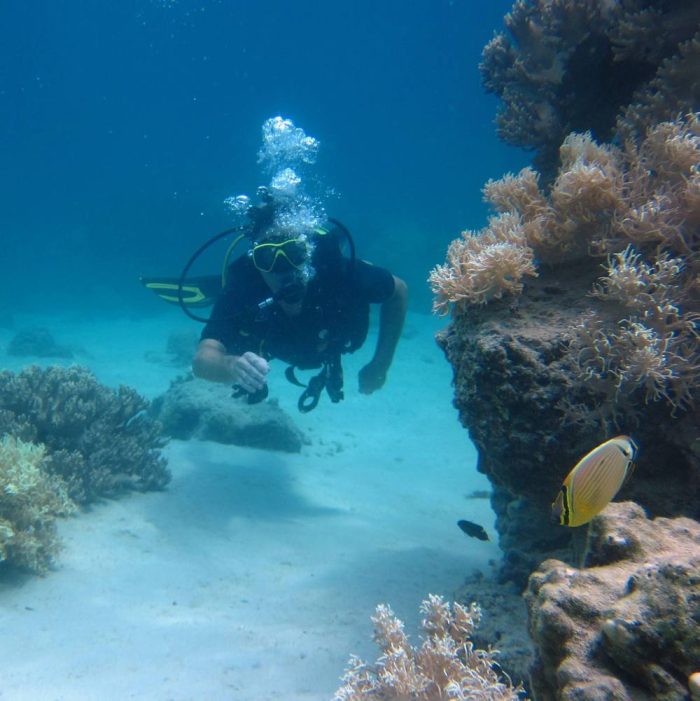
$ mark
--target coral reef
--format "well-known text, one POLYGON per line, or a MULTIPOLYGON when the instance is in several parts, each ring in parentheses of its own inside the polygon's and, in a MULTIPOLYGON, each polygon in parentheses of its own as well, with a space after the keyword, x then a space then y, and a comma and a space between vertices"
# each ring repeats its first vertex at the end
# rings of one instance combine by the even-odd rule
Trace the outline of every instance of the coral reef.
POLYGON ((434 311, 447 315, 451 303, 483 304, 493 299, 500 299, 505 294, 519 294, 523 288, 522 278, 526 275, 536 275, 533 259, 533 251, 526 243, 526 238, 518 216, 503 215, 492 219, 488 228, 479 232, 463 232, 462 237, 451 242, 447 255, 447 264, 437 266, 430 274, 429 281, 435 294, 434 311))
POLYGON ((15 356, 33 356, 45 358, 49 357, 64 358, 73 358, 73 351, 69 348, 57 344, 53 336, 49 330, 44 328, 34 328, 32 329, 25 329, 17 332, 9 342, 7 348, 7 354, 15 356))
POLYGON ((170 479, 165 460, 159 453, 164 444, 160 434, 160 426, 145 413, 148 403, 133 389, 123 386, 116 390, 101 385, 89 371, 82 367, 61 368, 57 367, 41 368, 32 366, 16 374, 6 371, 0 373, 0 435, 9 434, 30 442, 43 444, 47 452, 45 467, 49 473, 60 477, 66 484, 70 497, 78 503, 85 504, 101 497, 114 496, 126 490, 162 489, 170 479))
POLYGON ((506 31, 497 34, 484 49, 480 68, 485 88, 499 97, 502 103, 497 119, 499 135, 507 142, 536 152, 534 163, 548 182, 556 170, 558 146, 570 132, 591 130, 596 139, 611 140, 616 132, 626 138, 643 135, 648 127, 700 107, 699 47, 700 5, 682 0, 626 0, 622 3, 601 0, 517 0, 505 18, 506 31))
POLYGON ((8 564, 42 574, 48 569, 60 547, 55 528, 56 516, 71 514, 76 506, 68 496, 65 486, 60 479, 47 473, 43 466, 46 455, 44 447, 25 442, 7 435, 0 440, 0 563, 8 564))
MULTIPOLYGON (((679 114, 697 110, 700 105, 700 37, 697 33, 693 38, 679 44, 676 54, 662 62, 654 78, 646 85, 637 90, 630 105, 623 110, 617 120, 616 130, 621 143, 641 140, 647 130, 658 122, 672 120, 679 114)), ((697 13, 699 8, 688 2, 685 7, 692 12, 697 13)), ((698 19, 694 28, 698 30, 698 19)), ((692 24, 688 24, 687 28, 692 28, 692 24)))
MULTIPOLYGON (((585 262, 553 269, 533 281, 515 306, 500 302, 472 307, 437 338, 454 369, 455 405, 478 450, 478 470, 487 475, 494 487, 491 502, 497 517, 496 526, 503 555, 500 578, 511 579, 523 587, 531 570, 545 557, 571 558, 567 550, 574 530, 550 525, 550 505, 564 477, 581 456, 601 442, 613 411, 604 407, 606 398, 574 365, 568 340, 577 324, 589 317, 592 307, 606 326, 616 324, 618 308, 611 310, 586 294, 592 287, 598 273, 585 262)), ((623 431, 629 429, 641 448, 637 470, 618 498, 636 499, 654 515, 700 517, 700 448, 697 407, 673 417, 674 408, 663 401, 644 403, 644 388, 638 387, 629 399, 630 412, 617 402, 617 419, 623 431)))
POLYGON ((387 605, 378 605, 372 620, 375 627, 374 639, 383 652, 373 668, 355 657, 351 657, 343 679, 345 683, 335 694, 334 701, 355 701, 360 699, 434 701, 445 699, 463 700, 477 698, 487 700, 519 699, 520 689, 498 675, 495 651, 475 649, 470 639, 480 620, 480 610, 476 604, 464 607, 456 603, 451 606, 438 596, 431 595, 422 603, 421 612, 426 616, 421 623, 425 636, 420 648, 412 647, 404 630, 403 624, 387 605))
POLYGON ((194 379, 191 375, 173 381, 167 392, 153 402, 151 414, 162 424, 164 432, 171 437, 186 440, 191 439, 210 440, 222 443, 289 452, 300 452, 302 445, 308 441, 289 416, 272 400, 249 406, 243 398, 232 399, 230 387, 194 379))
POLYGON ((537 647, 536 659, 532 669, 531 681, 536 698, 543 701, 565 698, 593 701, 604 699, 671 700, 688 698, 689 677, 698 671, 700 654, 700 524, 687 518, 648 520, 640 507, 632 503, 610 504, 590 525, 581 570, 556 560, 544 561, 531 577, 526 595, 529 612, 530 630, 537 647))
MULTIPOLYGON (((687 257, 687 270, 678 262, 664 273, 666 286, 671 282, 682 295, 673 301, 685 302, 698 290, 693 277, 700 269, 697 252, 700 247, 700 121, 696 113, 656 125, 638 146, 630 143, 625 150, 596 143, 589 133, 569 135, 562 144, 559 152, 561 168, 548 193, 539 186, 539 174, 528 166, 518 174, 488 181, 484 188, 485 199, 498 213, 479 234, 465 233, 451 244, 446 265, 437 266, 430 277, 439 311, 443 311, 449 302, 462 306, 501 298, 503 292, 515 295, 522 293, 521 276, 535 274, 534 260, 542 264, 558 264, 620 252, 630 244, 658 259, 663 255, 687 257), (518 249, 519 266, 514 268, 508 246, 518 249), (671 278, 681 272, 686 281, 681 284, 671 278)), ((639 306, 641 300, 635 292, 633 301, 639 306)), ((658 296, 650 301, 657 305, 662 301, 658 296)))
POLYGON ((503 99, 497 127, 505 141, 535 151, 534 167, 486 184, 483 195, 496 212, 482 232, 484 246, 496 231, 509 231, 530 270, 504 278, 494 262, 476 288, 471 269, 478 264, 481 241, 454 241, 447 262, 431 273, 436 312, 452 312, 452 324, 436 338, 454 369, 455 405, 479 452, 478 469, 489 477, 503 558, 497 576, 522 588, 535 567, 549 557, 529 579, 530 628, 538 651, 531 684, 537 699, 685 699, 696 682, 700 620, 698 535, 700 512, 700 177, 700 4, 675 0, 517 0, 506 20, 507 33, 498 34, 486 47, 481 68, 485 86, 503 99), (579 458, 605 438, 620 433, 632 435, 640 447, 637 470, 618 496, 643 506, 655 521, 649 521, 639 506, 611 504, 586 528, 568 529, 550 524, 550 506, 563 478, 579 458))
POLYGON ((700 124, 696 114, 653 127, 639 146, 630 145, 624 150, 595 143, 589 135, 570 135, 561 147, 562 168, 548 194, 539 187, 537 173, 531 169, 486 184, 485 196, 499 213, 493 220, 516 219, 537 264, 538 277, 529 277, 521 293, 475 306, 474 299, 454 296, 455 283, 436 292, 436 308, 452 303, 454 324, 438 338, 455 370, 456 406, 480 453, 479 467, 495 485, 493 500, 504 558, 503 575, 524 584, 528 570, 544 556, 561 556, 569 534, 548 527, 548 508, 562 478, 581 455, 612 433, 632 433, 642 448, 640 468, 625 493, 645 506, 652 515, 698 515, 700 447, 696 429, 700 407, 694 400, 700 387, 700 291, 699 218, 700 124), (666 465, 666 480, 653 466, 666 465))

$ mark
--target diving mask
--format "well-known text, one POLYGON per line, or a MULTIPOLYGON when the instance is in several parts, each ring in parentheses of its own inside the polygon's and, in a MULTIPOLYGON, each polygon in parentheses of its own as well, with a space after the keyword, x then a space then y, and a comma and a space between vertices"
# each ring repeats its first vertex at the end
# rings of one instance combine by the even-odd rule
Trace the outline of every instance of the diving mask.
POLYGON ((255 266, 259 271, 267 273, 278 273, 293 268, 300 271, 304 266, 307 259, 307 246, 305 240, 298 238, 292 238, 279 242, 266 242, 255 244, 251 250, 251 255, 255 266))

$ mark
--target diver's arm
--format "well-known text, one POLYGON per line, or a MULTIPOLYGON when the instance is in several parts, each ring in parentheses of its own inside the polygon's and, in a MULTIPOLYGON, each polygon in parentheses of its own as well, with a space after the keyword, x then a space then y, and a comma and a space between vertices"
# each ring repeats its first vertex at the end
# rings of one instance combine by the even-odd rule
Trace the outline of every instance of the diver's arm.
POLYGON ((386 375, 392 362, 395 351, 403 328, 407 308, 408 292, 406 283, 394 275, 394 291, 391 297, 381 304, 378 337, 373 359, 359 372, 360 392, 368 394, 382 387, 386 379, 386 375))
POLYGON ((239 356, 227 354, 225 346, 220 342, 214 339, 203 339, 198 347, 192 363, 192 369, 195 376, 206 380, 228 384, 234 384, 238 385, 248 392, 254 392, 260 390, 265 384, 269 365, 265 359, 251 352, 247 352, 239 356))

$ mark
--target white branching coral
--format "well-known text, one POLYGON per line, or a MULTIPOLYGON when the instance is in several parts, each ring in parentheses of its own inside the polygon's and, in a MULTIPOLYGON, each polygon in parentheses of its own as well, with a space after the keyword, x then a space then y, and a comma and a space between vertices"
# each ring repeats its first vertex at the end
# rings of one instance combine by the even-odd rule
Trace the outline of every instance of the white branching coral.
POLYGON ((433 309, 440 314, 448 313, 450 303, 483 304, 493 299, 499 299, 505 294, 519 295, 523 287, 522 278, 526 275, 536 275, 533 250, 528 245, 519 217, 514 214, 504 214, 490 219, 488 227, 480 232, 465 231, 460 239, 455 240, 449 245, 446 264, 436 266, 430 274, 429 281, 435 296, 433 309))
POLYGON ((523 220, 529 221, 549 214, 549 205, 539 186, 539 174, 532 168, 526 167, 516 175, 508 174, 498 180, 489 179, 483 189, 484 199, 490 203, 497 212, 510 212, 519 214, 523 220))
POLYGON ((522 698, 522 689, 500 678, 496 670, 495 651, 474 649, 470 639, 482 616, 479 607, 473 603, 467 608, 455 603, 451 605, 440 596, 430 595, 422 602, 421 611, 424 615, 422 626, 425 636, 420 648, 412 648, 405 633, 403 624, 387 605, 378 605, 372 620, 375 627, 374 640, 383 652, 374 667, 367 665, 356 657, 351 657, 342 680, 344 684, 335 694, 333 701, 430 701, 480 699, 487 701, 496 701, 522 698))
POLYGON ((680 327, 692 328, 692 322, 681 323, 678 319, 672 321, 671 316, 678 316, 678 309, 672 310, 673 306, 672 301, 679 296, 677 286, 685 265, 681 258, 671 256, 667 253, 661 253, 651 265, 629 244, 623 251, 610 255, 607 262, 607 275, 600 278, 594 289, 593 295, 604 300, 617 302, 627 308, 654 318, 661 324, 665 324, 670 331, 680 327))
POLYGON ((596 144, 589 133, 575 134, 566 137, 560 149, 561 168, 548 196, 540 190, 538 174, 530 168, 525 168, 516 176, 509 174, 497 181, 489 180, 483 190, 485 200, 500 213, 518 213, 529 245, 534 249, 538 258, 544 262, 555 263, 588 255, 589 250, 599 248, 601 238, 608 236, 614 215, 623 205, 623 176, 619 150, 609 146, 596 144))

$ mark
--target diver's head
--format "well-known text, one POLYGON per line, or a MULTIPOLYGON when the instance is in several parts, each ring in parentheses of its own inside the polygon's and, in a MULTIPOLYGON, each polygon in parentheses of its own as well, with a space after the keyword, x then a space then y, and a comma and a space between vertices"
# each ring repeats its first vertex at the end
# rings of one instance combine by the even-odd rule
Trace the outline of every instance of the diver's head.
POLYGON ((281 229, 268 230, 263 236, 257 237, 250 248, 250 255, 256 268, 262 273, 269 273, 278 274, 293 271, 303 271, 309 266, 310 248, 308 237, 291 233, 281 229))
POLYGON ((281 304, 287 312, 299 311, 306 291, 306 285, 310 275, 310 245, 306 236, 298 236, 279 229, 267 231, 265 236, 254 242, 250 250, 250 255, 255 266, 272 292, 275 300, 281 304))

